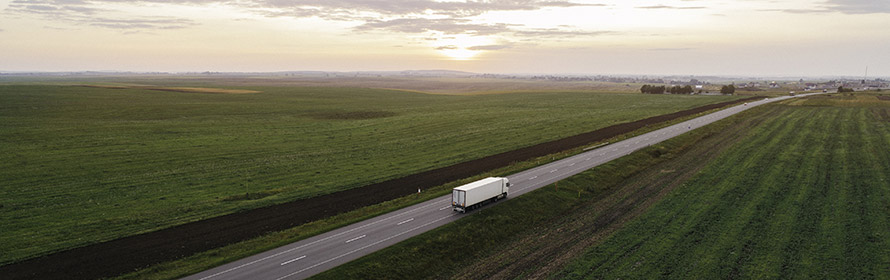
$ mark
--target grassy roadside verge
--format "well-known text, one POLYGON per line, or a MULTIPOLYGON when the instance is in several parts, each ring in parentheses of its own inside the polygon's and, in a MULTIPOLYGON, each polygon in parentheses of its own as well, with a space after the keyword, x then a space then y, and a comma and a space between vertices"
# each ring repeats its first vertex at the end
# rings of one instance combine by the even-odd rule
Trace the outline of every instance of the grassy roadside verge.
MULTIPOLYGON (((167 279, 185 276, 248 256, 306 238, 346 225, 408 206, 449 193, 452 187, 484 177, 510 174, 582 152, 584 147, 574 149, 542 157, 532 160, 516 163, 510 166, 469 178, 425 190, 421 195, 405 197, 342 214, 257 238, 201 253, 178 260, 155 265, 135 272, 117 277, 117 279, 167 279)), ((604 142, 614 142, 712 112, 714 110, 651 126, 631 133, 607 140, 604 142)), ((592 143, 587 147, 599 144, 592 143)))
MULTIPOLYGON (((516 259, 500 253, 514 249, 518 245, 533 243, 518 244, 511 241, 545 238, 555 231, 548 231, 554 224, 565 223, 565 218, 615 193, 622 194, 616 190, 628 180, 651 167, 670 160, 695 147, 702 140, 713 136, 738 123, 760 108, 755 108, 744 113, 663 142, 567 179, 560 182, 558 190, 553 186, 545 187, 460 220, 420 235, 318 275, 316 279, 358 279, 391 278, 409 279, 430 278, 486 278, 492 276, 474 269, 475 274, 462 274, 464 268, 471 267, 481 261, 491 262, 493 267, 505 267, 515 263, 516 259)), ((600 220, 605 226, 614 221, 608 215, 622 212, 626 199, 614 199, 617 211, 599 213, 605 218, 600 220)), ((533 246, 529 246, 527 251, 537 250, 533 246)))

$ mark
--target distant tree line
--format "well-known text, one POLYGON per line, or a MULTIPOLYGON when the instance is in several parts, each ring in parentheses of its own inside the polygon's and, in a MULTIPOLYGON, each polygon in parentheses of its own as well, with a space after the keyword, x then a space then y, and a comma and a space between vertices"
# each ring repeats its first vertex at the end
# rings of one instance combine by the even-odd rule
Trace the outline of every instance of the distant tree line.
POLYGON ((837 90, 837 93, 849 93, 854 92, 854 89, 850 88, 844 88, 843 86, 839 86, 837 90))
POLYGON ((669 88, 665 86, 653 86, 648 84, 644 85, 640 89, 642 93, 647 94, 663 94, 667 92, 671 94, 690 94, 694 91, 691 85, 687 85, 682 87, 680 86, 673 86, 669 88))
POLYGON ((663 94, 665 91, 665 86, 653 86, 646 84, 641 87, 641 92, 645 94, 663 94))
POLYGON ((735 89, 734 85, 726 85, 722 87, 720 91, 723 94, 734 94, 735 90, 735 89))

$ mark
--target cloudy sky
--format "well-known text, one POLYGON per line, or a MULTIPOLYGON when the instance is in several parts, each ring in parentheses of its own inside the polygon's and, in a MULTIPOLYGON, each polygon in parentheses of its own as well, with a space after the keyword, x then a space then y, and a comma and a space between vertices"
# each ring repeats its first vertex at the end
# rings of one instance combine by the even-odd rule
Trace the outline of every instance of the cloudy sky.
POLYGON ((666 74, 775 76, 864 75, 867 66, 870 76, 890 76, 890 1, 882 0, 432 0, 59 0, 0 0, 0 71, 68 71, 91 70, 166 71, 266 71, 311 70, 336 71, 371 70, 446 69, 486 73, 666 74))

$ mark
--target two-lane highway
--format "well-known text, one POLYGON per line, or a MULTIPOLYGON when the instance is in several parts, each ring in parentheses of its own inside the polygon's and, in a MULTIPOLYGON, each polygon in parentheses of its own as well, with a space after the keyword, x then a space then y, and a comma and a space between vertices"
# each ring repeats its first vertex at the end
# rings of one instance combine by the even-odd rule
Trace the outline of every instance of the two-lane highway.
MULTIPOLYGON (((422 203, 344 227, 272 250, 187 277, 185 279, 215 280, 220 279, 303 279, 412 237, 478 211, 472 211, 466 214, 459 214, 451 210, 451 193, 422 203)), ((746 103, 601 147, 567 158, 507 176, 512 184, 508 198, 518 196, 568 177, 638 150, 759 105, 795 97, 785 96, 746 103)), ((820 93, 797 95, 806 96, 820 93)))

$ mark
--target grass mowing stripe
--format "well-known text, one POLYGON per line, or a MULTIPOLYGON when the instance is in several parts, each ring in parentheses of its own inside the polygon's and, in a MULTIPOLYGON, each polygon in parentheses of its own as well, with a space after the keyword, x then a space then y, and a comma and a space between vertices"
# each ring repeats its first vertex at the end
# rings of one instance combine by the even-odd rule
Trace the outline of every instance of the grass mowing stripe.
MULTIPOLYGON (((771 172, 763 176, 755 182, 742 183, 738 185, 751 184, 769 186, 769 191, 763 190, 757 199, 751 199, 758 203, 756 208, 742 208, 741 212, 750 214, 746 219, 755 219, 747 224, 728 228, 733 229, 734 235, 724 240, 724 242, 735 242, 735 246, 731 248, 716 246, 701 246, 714 251, 737 255, 737 257, 727 256, 722 256, 713 253, 707 254, 707 249, 702 249, 698 253, 712 256, 719 260, 736 259, 736 263, 723 263, 712 267, 699 269, 713 273, 704 277, 739 277, 738 265, 742 260, 750 262, 752 260, 746 256, 755 250, 758 241, 764 238, 765 229, 763 225, 768 222, 764 219, 773 215, 772 204, 787 198, 786 193, 795 191, 789 187, 796 182, 789 180, 788 176, 794 173, 800 174, 800 169, 807 170, 807 165, 796 165, 789 161, 788 155, 802 154, 799 150, 804 148, 800 146, 802 140, 812 133, 813 126, 812 122, 795 124, 794 129, 803 133, 794 133, 784 132, 785 138, 778 139, 770 146, 777 147, 784 147, 774 143, 790 143, 791 150, 786 149, 769 151, 764 153, 775 153, 779 156, 776 161, 758 161, 758 165, 769 166, 771 172), (756 225, 749 224, 756 221, 756 225), (732 270, 728 274, 726 270, 732 270)), ((802 115, 803 112, 798 111, 791 114, 787 118, 795 118, 801 122, 812 117, 807 115, 802 115)), ((750 174, 761 174, 755 171, 750 174)))
MULTIPOLYGON (((881 259, 877 272, 881 275, 890 275, 890 175, 887 173, 878 173, 878 181, 874 182, 878 186, 874 186, 878 192, 875 198, 877 204, 876 211, 872 213, 878 216, 873 230, 876 239, 880 242, 882 250, 880 251, 881 259)), ((872 120, 867 127, 863 127, 860 133, 864 135, 869 135, 868 148, 865 153, 871 157, 871 164, 868 168, 872 170, 890 170, 890 153, 885 152, 890 148, 890 121, 872 120)))
POLYGON ((752 130, 747 138, 735 145, 681 188, 677 189, 651 210, 564 268, 557 278, 680 278, 687 279, 738 278, 777 278, 796 277, 829 279, 882 278, 890 272, 888 237, 888 185, 884 182, 890 173, 890 156, 885 152, 890 131, 887 122, 873 122, 868 109, 846 104, 837 107, 828 105, 808 106, 812 102, 805 100, 796 104, 768 105, 784 111, 780 117, 752 130), (778 132, 767 141, 759 137, 767 128, 778 132), (726 169, 738 173, 752 173, 757 175, 727 176, 726 169), (740 188, 756 194, 739 193, 740 188), (768 166, 768 168, 747 168, 750 166, 768 166))
MULTIPOLYGON (((812 170, 818 161, 812 157, 796 163, 794 157, 804 152, 803 142, 809 142, 817 127, 808 122, 801 130, 806 133, 794 134, 795 139, 791 139, 791 149, 782 150, 780 154, 781 162, 772 168, 776 172, 774 178, 762 178, 757 184, 765 184, 770 186, 770 191, 764 193, 757 203, 751 216, 747 217, 747 221, 734 236, 724 241, 730 243, 729 248, 715 249, 723 255, 716 254, 718 262, 717 267, 710 269, 716 274, 707 276, 720 277, 727 275, 731 278, 759 278, 776 277, 777 271, 771 266, 778 265, 774 254, 781 243, 787 241, 787 225, 792 223, 795 206, 799 204, 806 191, 802 188, 794 187, 795 183, 805 181, 807 170, 812 170)), ((808 115, 799 117, 804 120, 812 116, 808 115)))
MULTIPOLYGON (((821 210, 827 202, 827 195, 831 187, 826 176, 812 176, 812 188, 806 192, 806 198, 800 202, 800 208, 796 213, 795 219, 786 223, 791 225, 791 236, 785 241, 785 245, 781 247, 782 251, 774 253, 779 255, 781 259, 778 263, 778 277, 787 278, 796 275, 800 275, 802 270, 806 270, 812 268, 814 264, 810 258, 804 261, 804 257, 813 254, 813 241, 821 229, 818 225, 818 221, 822 218, 824 211, 821 210)), ((816 172, 827 173, 834 162, 832 152, 838 141, 831 141, 829 133, 823 133, 816 144, 819 150, 812 154, 817 160, 816 172)), ((824 127, 830 131, 836 130, 842 119, 836 116, 829 125, 824 127)))
MULTIPOLYGON (((822 120, 818 120, 800 130, 813 131, 789 146, 796 148, 797 158, 802 154, 811 155, 802 159, 800 165, 784 166, 789 174, 794 173, 790 180, 777 184, 793 185, 793 199, 787 200, 769 218, 770 227, 756 234, 755 240, 763 240, 758 247, 754 249, 755 255, 750 263, 743 268, 749 272, 748 277, 759 278, 775 278, 782 275, 783 264, 788 258, 784 252, 793 253, 784 245, 793 243, 799 238, 807 238, 796 234, 801 227, 808 223, 798 222, 805 220, 807 216, 813 214, 805 205, 817 200, 819 176, 811 176, 813 171, 825 170, 826 164, 824 158, 830 154, 825 151, 828 136, 833 126, 821 124, 822 120), (796 186, 813 186, 808 188, 796 186)), ((814 111, 803 117, 809 119, 814 118, 814 111)), ((837 118, 829 118, 836 124, 841 119, 837 118)), ((812 226, 812 221, 808 224, 812 226)))
MULTIPOLYGON (((875 250, 870 253, 882 257, 871 260, 874 264, 874 270, 876 275, 890 275, 890 261, 888 261, 888 255, 890 255, 890 245, 885 237, 890 226, 887 219, 890 219, 890 212, 886 208, 886 185, 879 182, 887 182, 888 173, 879 173, 876 180, 866 181, 866 187, 872 192, 867 196, 869 205, 868 211, 871 221, 870 235, 868 237, 870 242, 875 245, 875 250)), ((863 170, 881 170, 881 154, 886 161, 887 153, 874 153, 874 147, 875 141, 880 141, 881 137, 871 134, 873 123, 864 120, 871 120, 871 116, 870 111, 864 109, 859 111, 860 117, 865 121, 860 122, 857 133, 867 135, 864 139, 867 149, 861 150, 864 154, 866 159, 863 164, 863 170)))
MULTIPOLYGON (((804 275, 819 275, 824 278, 831 278, 838 279, 843 278, 843 262, 837 258, 844 255, 844 250, 840 241, 845 237, 842 227, 836 225, 844 223, 843 211, 841 207, 847 200, 845 183, 842 178, 846 172, 846 168, 843 163, 846 147, 836 135, 833 140, 837 143, 831 151, 834 159, 831 163, 831 168, 825 172, 830 189, 827 195, 830 199, 823 210, 824 216, 819 225, 821 229, 817 232, 819 237, 814 243, 815 248, 811 253, 812 261, 804 260, 818 264, 811 267, 804 275)), ((837 134, 844 132, 842 124, 835 128, 837 134)))
MULTIPOLYGON (((665 255, 670 249, 657 250, 649 249, 642 249, 644 243, 656 247, 669 246, 668 240, 685 239, 690 230, 680 229, 689 227, 696 222, 709 206, 700 204, 685 203, 671 207, 664 207, 669 209, 674 207, 687 209, 692 214, 686 215, 678 215, 674 212, 654 209, 645 214, 659 217, 645 224, 630 223, 638 226, 638 231, 653 234, 624 235, 619 239, 611 238, 606 241, 612 244, 623 244, 619 246, 594 246, 583 258, 589 261, 565 274, 558 275, 559 278, 575 279, 592 277, 597 278, 602 278, 612 271, 620 271, 625 267, 629 266, 637 269, 640 264, 626 263, 621 266, 624 260, 631 255, 638 254, 650 262, 655 262, 659 256, 665 255), (673 233, 664 238, 658 239, 652 237, 673 233)), ((704 201, 714 201, 722 192, 719 188, 695 189, 680 187, 668 196, 679 196, 704 201)), ((702 180, 710 179, 709 183, 714 184, 720 181, 715 179, 726 175, 721 170, 701 171, 720 173, 702 180)), ((772 116, 778 112, 777 108, 768 107, 754 110, 768 110, 765 114, 757 117, 762 118, 772 116)), ((768 141, 771 137, 769 133, 754 135, 760 137, 760 141, 768 141)), ((676 203, 676 200, 669 200, 662 203, 676 203)), ((783 126, 773 121, 770 125, 783 126)), ((738 156, 735 161, 739 161, 738 156)))
POLYGON ((852 147, 859 147, 851 144, 854 139, 846 134, 849 130, 849 122, 843 122, 840 128, 840 146, 842 150, 840 153, 840 170, 843 170, 836 176, 840 179, 838 186, 842 189, 841 200, 839 200, 837 206, 839 208, 837 220, 840 222, 833 225, 837 229, 834 241, 837 245, 835 249, 839 253, 838 256, 843 256, 843 261, 839 262, 838 276, 852 275, 858 265, 853 263, 858 260, 858 254, 857 249, 850 246, 852 242, 856 242, 860 241, 859 235, 862 230, 859 222, 860 218, 852 212, 858 207, 857 189, 855 186, 853 173, 855 168, 852 164, 855 164, 851 154, 853 152, 852 147))
MULTIPOLYGON (((874 192, 874 186, 863 180, 872 170, 868 169, 866 164, 870 161, 861 148, 865 146, 864 137, 850 137, 844 143, 851 146, 845 165, 851 166, 850 186, 854 195, 852 203, 847 205, 848 218, 853 227, 845 227, 848 232, 845 245, 848 254, 846 275, 860 274, 869 277, 876 277, 877 258, 871 257, 877 255, 878 247, 873 244, 877 241, 873 235, 873 229, 874 219, 879 216, 874 212, 879 211, 873 202, 874 192), (861 244, 868 244, 868 246, 861 246, 861 244)), ((851 119, 856 121, 844 123, 847 135, 862 131, 861 127, 866 119, 862 117, 865 110, 859 109, 846 110, 847 115, 845 119, 851 119)))
MULTIPOLYGON (((773 147, 769 150, 749 157, 738 154, 736 159, 728 159, 751 171, 750 173, 740 173, 729 170, 723 170, 707 174, 711 176, 708 180, 714 184, 713 200, 726 203, 713 204, 708 207, 700 209, 693 221, 680 230, 676 231, 677 236, 666 240, 679 239, 688 239, 688 243, 676 242, 665 250, 659 250, 661 256, 650 261, 659 264, 645 267, 640 274, 648 274, 657 271, 664 275, 688 275, 696 271, 677 271, 677 269, 692 268, 710 268, 718 264, 717 255, 712 258, 695 258, 703 254, 699 248, 708 248, 716 243, 724 243, 738 234, 739 229, 734 233, 723 231, 723 236, 710 236, 706 234, 717 228, 728 228, 746 221, 745 217, 751 215, 751 210, 759 200, 758 196, 764 194, 766 186, 754 183, 769 175, 764 175, 775 171, 757 163, 761 161, 775 161, 780 153, 779 149, 768 143, 787 139, 776 137, 776 135, 790 136, 785 131, 791 130, 801 120, 793 118, 787 120, 766 128, 772 133, 763 133, 741 148, 752 146, 773 147), (726 215, 739 209, 748 209, 735 216, 726 215), (694 262, 695 266, 682 266, 680 262, 694 262), (750 182, 747 184, 730 184, 734 181, 750 182)), ((608 275, 605 277, 621 277, 621 275, 608 275)), ((633 278, 643 275, 626 275, 633 278)), ((709 197, 703 197, 699 199, 705 200, 709 197)))
MULTIPOLYGON (((690 246, 691 252, 683 255, 676 261, 697 261, 699 265, 693 266, 678 265, 679 269, 685 267, 695 268, 691 271, 684 271, 679 277, 700 277, 704 278, 725 277, 739 277, 738 265, 747 261, 757 241, 756 235, 763 232, 765 221, 759 217, 770 214, 778 201, 785 199, 789 191, 786 184, 769 184, 765 182, 783 179, 783 171, 788 163, 787 150, 779 149, 777 145, 766 145, 774 149, 759 152, 766 155, 762 157, 751 157, 749 162, 758 167, 749 172, 747 178, 741 178, 742 184, 731 184, 732 179, 722 182, 733 188, 729 193, 733 196, 723 196, 720 201, 733 199, 733 203, 711 211, 714 216, 703 220, 709 227, 701 230, 703 241, 696 246, 690 246), (703 233, 712 232, 720 228, 725 228, 720 235, 712 236, 703 233), (762 165, 764 161, 775 162, 774 166, 762 165), (706 256, 696 260, 697 256, 706 256)), ((800 125, 804 118, 798 117, 789 117, 793 121, 776 131, 785 137, 772 137, 769 142, 795 142, 800 135, 786 132, 800 125)))

